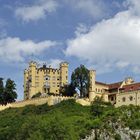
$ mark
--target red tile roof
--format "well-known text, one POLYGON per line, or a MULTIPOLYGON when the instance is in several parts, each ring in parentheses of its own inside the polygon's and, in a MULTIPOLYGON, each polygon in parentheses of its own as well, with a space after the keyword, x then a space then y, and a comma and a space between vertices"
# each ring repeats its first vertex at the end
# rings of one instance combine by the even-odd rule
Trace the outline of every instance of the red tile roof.
POLYGON ((133 91, 140 90, 140 83, 136 83, 132 84, 123 86, 123 90, 124 92, 133 91))
POLYGON ((122 82, 123 81, 115 83, 109 84, 108 83, 109 89, 109 90, 116 89, 117 89, 121 86, 122 82))

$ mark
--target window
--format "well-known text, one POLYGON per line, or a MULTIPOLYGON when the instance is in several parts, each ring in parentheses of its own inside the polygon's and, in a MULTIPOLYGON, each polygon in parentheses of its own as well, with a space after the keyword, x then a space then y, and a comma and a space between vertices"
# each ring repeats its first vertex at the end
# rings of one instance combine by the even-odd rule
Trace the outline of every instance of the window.
POLYGON ((50 80, 50 77, 48 76, 45 77, 46 80, 50 80))
POLYGON ((114 101, 114 97, 111 97, 111 101, 114 101))
POLYGON ((123 96, 122 101, 125 102, 126 100, 125 96, 124 98, 123 96))
POLYGON ((133 97, 131 96, 129 98, 131 102, 133 99, 133 97))

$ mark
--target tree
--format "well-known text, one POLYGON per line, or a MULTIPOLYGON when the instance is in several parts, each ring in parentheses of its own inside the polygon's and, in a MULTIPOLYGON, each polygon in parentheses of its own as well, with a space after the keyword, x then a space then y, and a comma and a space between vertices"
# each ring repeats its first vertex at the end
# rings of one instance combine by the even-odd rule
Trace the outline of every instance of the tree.
POLYGON ((89 75, 89 71, 84 65, 80 65, 80 67, 76 68, 72 74, 71 79, 71 81, 72 85, 80 91, 80 96, 83 97, 87 96, 88 95, 89 85, 89 78, 90 80, 89 75))
POLYGON ((4 89, 3 78, 0 78, 0 104, 4 103, 3 102, 3 97, 4 89))
POLYGON ((67 85, 66 85, 60 89, 60 93, 64 96, 73 96, 76 92, 75 87, 71 84, 67 85))
POLYGON ((100 117, 104 112, 107 108, 109 108, 113 107, 111 103, 109 102, 105 102, 102 97, 99 97, 97 95, 92 103, 91 108, 91 112, 94 117, 100 117))
POLYGON ((16 85, 13 80, 9 79, 7 79, 4 92, 3 96, 4 102, 4 104, 11 103, 11 102, 15 102, 15 99, 17 99, 16 86, 16 85))

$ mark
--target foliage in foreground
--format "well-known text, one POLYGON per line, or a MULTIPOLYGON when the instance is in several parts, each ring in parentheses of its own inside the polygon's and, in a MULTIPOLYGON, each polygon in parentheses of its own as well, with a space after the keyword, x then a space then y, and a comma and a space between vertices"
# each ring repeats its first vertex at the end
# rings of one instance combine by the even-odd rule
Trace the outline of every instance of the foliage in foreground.
MULTIPOLYGON (((21 108, 13 108, 5 110, 0 113, 0 139, 3 140, 27 140, 25 139, 32 140, 43 140, 47 139, 52 140, 78 140, 84 137, 90 133, 92 129, 102 129, 104 128, 110 131, 114 130, 108 125, 110 120, 112 122, 116 122, 119 120, 122 125, 130 127, 132 129, 140 129, 140 107, 134 106, 127 106, 129 107, 124 106, 119 108, 115 108, 109 105, 104 106, 99 113, 100 115, 93 114, 93 108, 98 105, 98 107, 102 106, 101 102, 92 104, 92 107, 81 106, 80 104, 75 103, 75 101, 71 99, 71 100, 64 101, 54 106, 49 106, 46 104, 39 106, 34 106, 32 105, 21 108)), ((118 138, 118 135, 114 135, 114 137, 118 138)), ((96 109, 95 112, 96 114, 96 109)))
POLYGON ((6 105, 8 103, 15 102, 15 99, 17 99, 16 86, 15 82, 13 80, 9 79, 7 79, 5 84, 4 86, 3 78, 0 78, 0 104, 2 104, 6 105))

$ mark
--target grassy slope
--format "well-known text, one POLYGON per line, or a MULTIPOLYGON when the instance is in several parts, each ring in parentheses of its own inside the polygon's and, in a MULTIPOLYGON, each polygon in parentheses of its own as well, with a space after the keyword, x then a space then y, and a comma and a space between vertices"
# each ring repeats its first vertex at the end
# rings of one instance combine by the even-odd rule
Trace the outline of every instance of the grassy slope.
POLYGON ((108 126, 108 122, 109 120, 113 122, 120 121, 121 119, 121 124, 125 126, 128 126, 133 129, 140 129, 140 107, 135 107, 133 106, 117 108, 118 109, 112 108, 107 108, 99 118, 96 118, 92 116, 90 111, 90 107, 85 107, 78 104, 73 101, 75 100, 66 100, 68 101, 64 101, 59 104, 50 107, 46 104, 39 106, 28 106, 21 108, 8 109, 1 112, 0 113, 0 140, 26 140, 24 139, 33 140, 64 140, 77 140, 84 137, 85 135, 89 134, 91 129, 96 128, 100 128, 113 129, 109 127, 108 126))

